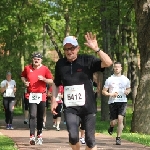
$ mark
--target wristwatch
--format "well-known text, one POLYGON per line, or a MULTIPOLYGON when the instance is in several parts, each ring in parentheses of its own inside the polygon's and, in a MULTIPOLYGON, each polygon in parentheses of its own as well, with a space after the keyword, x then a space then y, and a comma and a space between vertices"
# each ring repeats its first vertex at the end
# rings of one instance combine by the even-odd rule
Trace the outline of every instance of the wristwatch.
POLYGON ((100 51, 100 48, 95 52, 96 53, 100 51))

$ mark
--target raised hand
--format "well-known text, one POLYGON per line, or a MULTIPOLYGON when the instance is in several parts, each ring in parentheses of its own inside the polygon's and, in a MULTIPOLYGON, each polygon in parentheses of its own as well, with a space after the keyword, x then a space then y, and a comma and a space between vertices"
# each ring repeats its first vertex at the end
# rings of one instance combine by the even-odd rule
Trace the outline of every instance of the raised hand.
POLYGON ((96 36, 95 34, 92 34, 92 32, 87 32, 86 36, 85 34, 86 43, 84 43, 85 45, 92 49, 96 52, 99 48, 97 43, 96 36))

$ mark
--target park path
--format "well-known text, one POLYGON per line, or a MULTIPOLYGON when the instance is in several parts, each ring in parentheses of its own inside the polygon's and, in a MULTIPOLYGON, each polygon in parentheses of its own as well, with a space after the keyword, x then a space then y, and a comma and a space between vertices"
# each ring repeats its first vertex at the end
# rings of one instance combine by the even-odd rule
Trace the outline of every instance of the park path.
MULTIPOLYGON (((13 139, 12 140, 17 144, 15 145, 18 149, 19 150, 71 150, 68 143, 68 133, 67 133, 65 125, 64 126, 63 121, 60 126, 61 128, 61 130, 60 131, 56 131, 53 127, 52 129, 52 115, 48 110, 47 113, 47 130, 43 131, 43 145, 37 145, 31 146, 29 143, 29 130, 28 125, 23 124, 24 118, 24 116, 14 116, 13 124, 14 128, 14 130, 6 130, 5 128, 5 124, 4 120, 0 120, 0 133, 9 137, 13 139)), ((98 149, 99 150, 147 150, 149 149, 150 150, 150 147, 143 146, 143 145, 131 142, 124 140, 122 140, 122 145, 115 145, 115 138, 109 135, 105 135, 100 133, 96 133, 96 141, 98 149)), ((81 150, 83 150, 85 149, 85 145, 81 145, 81 150)), ((0 146, 0 150, 6 150, 1 147, 3 146, 0 146)))

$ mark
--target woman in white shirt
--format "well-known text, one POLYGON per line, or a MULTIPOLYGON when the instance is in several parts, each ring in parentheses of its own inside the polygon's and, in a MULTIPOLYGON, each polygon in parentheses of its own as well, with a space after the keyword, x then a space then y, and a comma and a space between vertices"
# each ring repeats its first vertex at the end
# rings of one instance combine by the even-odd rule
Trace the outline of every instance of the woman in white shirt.
POLYGON ((5 113, 5 119, 6 125, 6 129, 15 129, 12 126, 13 117, 13 113, 15 102, 15 96, 16 88, 16 84, 15 80, 12 80, 11 77, 11 72, 7 72, 6 77, 6 79, 1 82, 1 86, 0 90, 3 95, 3 102, 5 113))

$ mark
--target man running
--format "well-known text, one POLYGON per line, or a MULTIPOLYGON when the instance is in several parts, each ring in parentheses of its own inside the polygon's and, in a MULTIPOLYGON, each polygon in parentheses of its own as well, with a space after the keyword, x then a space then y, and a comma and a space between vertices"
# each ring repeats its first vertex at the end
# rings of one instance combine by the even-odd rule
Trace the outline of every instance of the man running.
POLYGON ((69 133, 69 139, 70 145, 73 150, 80 150, 79 133, 79 129, 80 119, 84 120, 85 128, 85 134, 86 150, 97 150, 95 139, 95 134, 96 112, 96 100, 94 96, 93 87, 93 73, 99 71, 103 71, 105 67, 109 67, 112 63, 110 57, 99 48, 97 43, 96 36, 91 33, 87 33, 85 36, 86 41, 85 45, 92 49, 100 58, 100 59, 94 56, 90 55, 78 55, 80 47, 79 48, 78 42, 74 36, 68 36, 64 39, 63 44, 64 54, 65 52, 65 58, 59 59, 55 67, 55 78, 54 83, 52 86, 53 90, 52 92, 53 98, 52 96, 51 110, 53 114, 56 114, 56 109, 57 105, 56 99, 58 92, 58 88, 62 83, 64 87, 64 102, 66 107, 65 110, 65 116, 67 129, 69 133))
POLYGON ((109 96, 109 101, 108 101, 110 113, 110 126, 108 130, 108 132, 111 136, 112 135, 114 126, 118 123, 117 134, 116 141, 116 145, 121 145, 121 134, 124 126, 123 125, 123 121, 126 111, 127 104, 127 100, 126 95, 128 95, 130 92, 131 91, 130 86, 130 82, 128 78, 121 74, 122 67, 120 62, 115 62, 114 65, 113 70, 114 68, 114 74, 105 81, 105 83, 104 87, 102 91, 102 94, 106 96, 109 96))
POLYGON ((46 102, 46 83, 51 84, 53 83, 52 76, 51 72, 50 71, 46 66, 42 65, 42 54, 38 52, 35 52, 32 56, 32 64, 25 66, 25 67, 21 75, 21 78, 23 82, 27 88, 26 98, 29 100, 29 111, 30 117, 29 121, 30 127, 30 143, 31 145, 35 145, 35 143, 40 144, 41 145, 43 140, 42 139, 42 134, 43 120, 43 116, 45 108, 46 102), (35 128, 37 128, 37 137, 36 143, 35 141, 35 128), (36 118, 37 120, 37 127, 36 126, 36 118))

